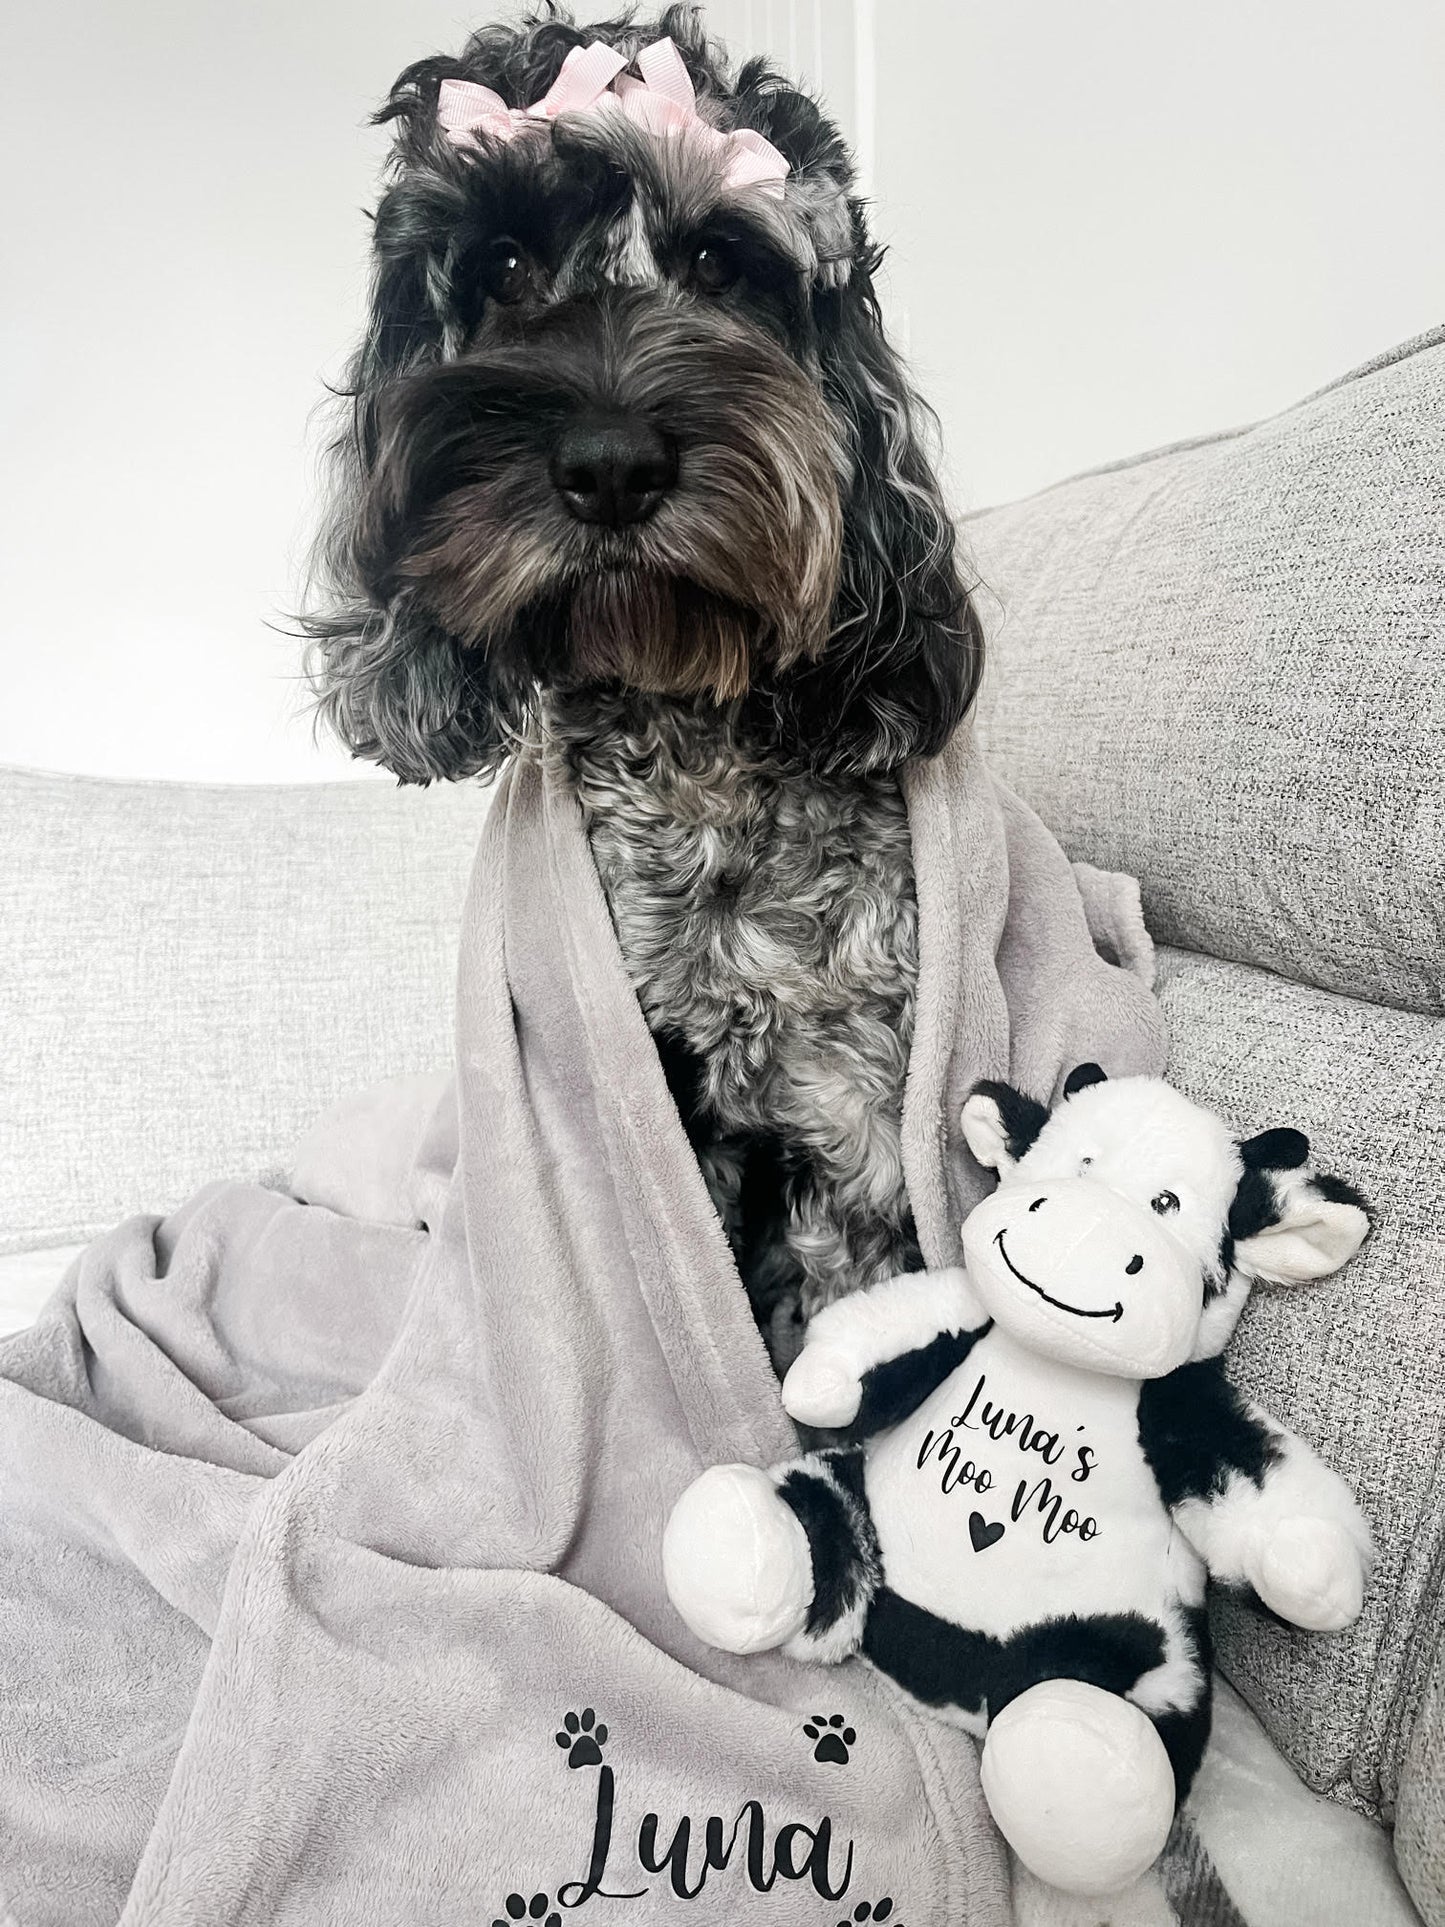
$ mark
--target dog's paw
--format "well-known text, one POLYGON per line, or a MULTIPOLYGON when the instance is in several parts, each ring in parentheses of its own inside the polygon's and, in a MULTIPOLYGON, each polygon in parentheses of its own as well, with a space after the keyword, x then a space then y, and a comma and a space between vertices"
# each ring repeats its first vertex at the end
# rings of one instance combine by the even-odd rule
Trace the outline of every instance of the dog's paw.
POLYGON ((597 1723, 593 1709, 587 1707, 580 1715, 570 1711, 565 1715, 562 1728, 555 1735, 556 1744, 567 1751, 566 1764, 570 1769, 602 1765, 602 1748, 607 1744, 608 1730, 607 1725, 597 1723))
POLYGON ((505 1918, 498 1918, 491 1923, 491 1927, 516 1927, 516 1923, 527 1922, 540 1923, 540 1927, 562 1927, 561 1915, 553 1909, 549 1895, 537 1892, 529 1898, 514 1892, 507 1896, 504 1903, 505 1918))
POLYGON ((842 1714, 830 1716, 815 1715, 804 1725, 803 1732, 814 1744, 814 1762, 848 1765, 857 1737, 856 1729, 847 1724, 842 1714))

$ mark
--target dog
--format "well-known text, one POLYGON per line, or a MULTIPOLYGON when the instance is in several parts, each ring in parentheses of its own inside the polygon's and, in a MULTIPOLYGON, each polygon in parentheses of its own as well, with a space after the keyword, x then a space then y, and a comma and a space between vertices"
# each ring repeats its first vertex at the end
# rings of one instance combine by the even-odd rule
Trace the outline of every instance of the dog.
POLYGON ((845 142, 818 102, 754 58, 734 73, 689 6, 580 30, 557 5, 514 25, 483 28, 456 58, 426 58, 403 72, 376 118, 396 129, 387 182, 375 214, 370 322, 352 367, 339 485, 307 628, 319 710, 353 752, 414 783, 492 775, 513 755, 551 755, 575 787, 623 956, 776 1367, 790 1363, 808 1318, 831 1299, 921 1263, 904 1183, 900 1136, 917 967, 917 916, 902 769, 941 750, 969 712, 982 670, 982 635, 929 449, 927 418, 885 333, 874 281, 880 264, 845 142))

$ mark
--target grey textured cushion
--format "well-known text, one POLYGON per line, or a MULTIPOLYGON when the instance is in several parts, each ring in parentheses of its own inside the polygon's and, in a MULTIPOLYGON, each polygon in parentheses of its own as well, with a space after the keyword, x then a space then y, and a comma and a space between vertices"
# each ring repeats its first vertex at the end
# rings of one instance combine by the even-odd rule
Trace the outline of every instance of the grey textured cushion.
MULTIPOLYGON (((1445 1761, 1445 1695, 1428 1696, 1445 1584, 1445 814, 1445 329, 1381 359, 1270 422, 1096 472, 971 520, 969 535, 998 606, 990 622, 993 656, 983 706, 985 739, 1001 771, 1040 812, 1073 858, 1139 875, 1149 927, 1162 943, 1161 993, 1171 1025, 1171 1076, 1246 1128, 1296 1123, 1314 1136, 1322 1162, 1359 1183, 1377 1206, 1378 1231, 1345 1276, 1304 1292, 1257 1294, 1234 1349, 1239 1376, 1358 1485, 1382 1550, 1363 1621, 1339 1637, 1291 1633, 1227 1601, 1215 1608, 1222 1663, 1309 1783, 1384 1816, 1445 1813, 1445 1793, 1421 1784, 1422 1763, 1445 1761)), ((1432 1927, 1445 1913, 1419 1849, 1401 1862, 1432 1927)))
POLYGON ((1431 1927, 1445 1921, 1445 1622, 1437 1624, 1437 1647, 1434 1664, 1427 1681, 1421 1713, 1415 1722, 1402 1775, 1395 1835, 1400 1864, 1421 1912, 1431 1927))
POLYGON ((1079 858, 1141 877, 1147 918, 1158 940, 1283 971, 1298 980, 1415 1010, 1445 1011, 1445 330, 1420 339, 1278 417, 1241 432, 1158 452, 973 519, 969 532, 984 580, 1005 611, 995 639, 1007 680, 991 674, 983 699, 988 739, 1002 772, 1079 858))
POLYGON ((1372 1810, 1391 1810, 1419 1691, 1418 1665, 1437 1637, 1441 1607, 1439 1563, 1445 1543, 1445 1234, 1441 1174, 1445 1167, 1445 1021, 1374 1007, 1243 966, 1168 949, 1160 951, 1159 991, 1171 1029, 1170 1078, 1248 1131, 1291 1123, 1309 1133, 1320 1165, 1355 1181, 1377 1207, 1377 1226, 1361 1255, 1339 1277, 1305 1289, 1256 1291, 1231 1351, 1232 1368, 1243 1384, 1312 1442, 1355 1485, 1381 1548, 1364 1615, 1350 1632, 1327 1637, 1280 1628, 1220 1595, 1213 1618, 1223 1667, 1261 1715, 1273 1737, 1317 1790, 1336 1789, 1372 1810))
POLYGON ((0 769, 0 1032, 7 1056, 0 1082, 0 1252, 81 1240, 133 1211, 170 1208, 216 1177, 256 1177, 279 1164, 320 1111, 341 1094, 389 1075, 449 1066, 457 934, 462 896, 487 797, 476 785, 422 792, 366 782, 283 787, 126 783, 0 769))

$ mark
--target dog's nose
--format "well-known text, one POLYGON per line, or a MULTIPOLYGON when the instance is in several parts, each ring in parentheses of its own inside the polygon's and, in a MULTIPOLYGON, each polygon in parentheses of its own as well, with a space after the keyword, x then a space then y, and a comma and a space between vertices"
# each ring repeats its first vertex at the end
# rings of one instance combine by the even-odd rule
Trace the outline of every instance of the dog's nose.
POLYGON ((615 528, 647 518, 678 478, 676 451, 655 427, 633 417, 584 419, 571 424, 558 440, 551 462, 551 478, 567 509, 581 521, 615 528))

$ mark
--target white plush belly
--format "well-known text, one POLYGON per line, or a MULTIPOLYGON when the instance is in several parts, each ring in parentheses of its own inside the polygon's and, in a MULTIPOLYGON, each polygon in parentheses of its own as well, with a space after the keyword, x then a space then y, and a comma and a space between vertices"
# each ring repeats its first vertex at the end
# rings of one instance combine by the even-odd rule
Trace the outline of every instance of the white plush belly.
POLYGON ((1022 1626, 1063 1614, 1139 1612, 1161 1620, 1175 1601, 1202 1597, 1202 1569, 1165 1510, 1138 1441, 1138 1385, 1042 1360, 994 1329, 913 1417, 869 1446, 867 1489, 889 1588, 914 1603, 970 1629, 1006 1637, 1022 1626))

